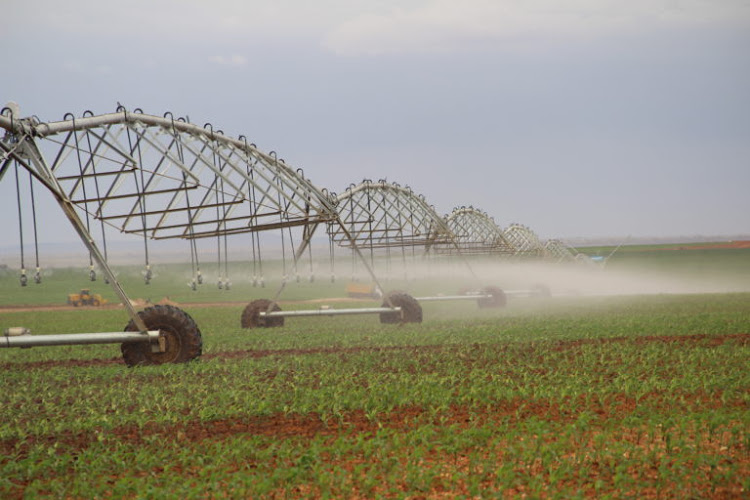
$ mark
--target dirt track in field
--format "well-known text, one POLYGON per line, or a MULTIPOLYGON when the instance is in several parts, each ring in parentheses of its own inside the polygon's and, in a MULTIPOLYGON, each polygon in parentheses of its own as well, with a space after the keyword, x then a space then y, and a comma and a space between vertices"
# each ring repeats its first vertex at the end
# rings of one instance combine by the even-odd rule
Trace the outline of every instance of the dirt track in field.
MULTIPOLYGON (((61 311, 84 310, 124 310, 123 304, 108 304, 100 306, 86 306, 76 307, 68 305, 20 305, 0 306, 0 313, 5 312, 23 312, 46 311, 61 311)), ((194 303, 180 304, 180 307, 195 307, 199 308, 208 307, 238 307, 248 304, 245 302, 219 302, 215 303, 194 303)), ((136 305, 137 309, 153 304, 136 305)))
MULTIPOLYGON (((0 313, 7 312, 59 311, 80 310, 117 310, 124 309, 123 304, 108 304, 100 306, 87 306, 75 307, 67 304, 51 305, 6 305, 0 306, 0 313)), ((170 301, 163 301, 152 303, 141 301, 135 304, 136 309, 158 304, 168 303, 183 308, 239 307, 245 307, 250 301, 201 302, 178 303, 170 301)), ((281 305, 290 304, 346 303, 372 303, 372 300, 342 297, 340 298, 333 298, 315 299, 294 301, 290 300, 281 300, 277 302, 281 305)))
MULTIPOLYGON (((320 354, 351 354, 371 352, 411 351, 415 352, 436 351, 448 352, 458 349, 457 345, 442 345, 397 346, 317 347, 302 349, 247 349, 212 353, 202 355, 200 360, 234 360, 234 359, 290 356, 320 354)), ((576 350, 585 345, 601 345, 613 343, 630 343, 636 345, 645 345, 651 343, 664 343, 676 346, 685 345, 704 345, 708 347, 714 347, 730 342, 741 345, 750 345, 750 333, 736 333, 716 335, 704 334, 688 335, 625 337, 613 337, 609 338, 564 340, 554 342, 549 348, 554 351, 576 350)), ((60 367, 82 367, 124 364, 121 356, 109 358, 81 360, 52 360, 18 363, 8 362, 0 364, 0 368, 7 369, 22 367, 26 369, 42 369, 60 367)))
MULTIPOLYGON (((470 408, 454 405, 438 417, 427 409, 415 406, 397 407, 388 412, 368 417, 363 410, 350 411, 323 421, 319 414, 278 414, 206 421, 196 420, 172 424, 159 424, 147 422, 141 426, 127 425, 106 430, 106 437, 138 445, 144 444, 149 437, 157 436, 166 441, 199 442, 206 439, 221 439, 240 434, 262 435, 283 438, 309 438, 319 435, 334 435, 344 432, 364 433, 373 432, 380 428, 403 429, 416 425, 439 422, 441 426, 456 425, 460 427, 476 426, 494 422, 519 421, 534 417, 557 422, 573 422, 584 412, 590 412, 602 420, 621 418, 634 412, 639 404, 664 405, 664 412, 671 410, 665 401, 665 394, 649 393, 637 399, 621 394, 608 395, 605 401, 594 395, 582 395, 565 404, 519 399, 501 402, 482 408, 470 408)), ((64 431, 53 435, 41 436, 29 436, 24 439, 13 439, 0 442, 0 454, 6 457, 26 453, 31 446, 45 443, 58 444, 61 452, 79 452, 101 438, 99 431, 80 432, 64 431)), ((683 401, 709 410, 722 407, 746 407, 745 401, 722 401, 721 394, 683 394, 683 401)), ((669 402, 674 394, 669 393, 669 402)))

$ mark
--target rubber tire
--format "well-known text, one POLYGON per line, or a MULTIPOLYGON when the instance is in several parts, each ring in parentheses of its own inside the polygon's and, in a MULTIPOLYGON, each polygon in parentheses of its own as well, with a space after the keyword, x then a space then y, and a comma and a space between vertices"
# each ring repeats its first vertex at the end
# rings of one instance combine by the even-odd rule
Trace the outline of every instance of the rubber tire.
POLYGON ((384 312, 380 313, 380 323, 385 324, 421 323, 423 319, 423 313, 422 308, 418 301, 410 295, 402 292, 390 292, 384 300, 381 307, 401 307, 401 312, 384 312))
MULTIPOLYGON (((190 315, 175 306, 167 305, 155 305, 138 312, 139 316, 149 330, 160 330, 166 341, 166 349, 164 353, 152 352, 152 344, 148 342, 128 342, 121 344, 121 349, 125 363, 129 366, 152 365, 158 365, 168 363, 185 363, 198 358, 202 353, 202 335, 197 325, 190 315)), ((126 326, 124 331, 139 331, 132 319, 126 326)))
MULTIPOLYGON (((272 303, 270 299, 256 299, 248 304, 243 311, 241 318, 241 324, 242 328, 275 327, 282 327, 284 324, 284 317, 261 318, 259 312, 266 312, 272 303)), ((275 302, 270 311, 281 311, 281 309, 275 302)))
POLYGON ((489 295, 492 297, 486 298, 478 298, 477 303, 479 308, 499 308, 504 307, 507 303, 507 297, 503 290, 497 287, 489 286, 481 290, 481 295, 489 295))

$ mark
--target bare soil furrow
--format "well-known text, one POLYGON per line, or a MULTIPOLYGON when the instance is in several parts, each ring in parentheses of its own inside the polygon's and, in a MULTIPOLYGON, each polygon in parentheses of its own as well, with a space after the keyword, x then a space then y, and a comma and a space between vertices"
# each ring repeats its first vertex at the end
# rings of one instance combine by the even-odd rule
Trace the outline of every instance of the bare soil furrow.
MULTIPOLYGON (((441 345, 377 346, 367 346, 339 347, 333 346, 299 349, 249 349, 215 352, 202 355, 201 360, 231 360, 235 359, 292 356, 318 354, 348 354, 397 352, 401 351, 412 352, 438 351, 449 352, 467 349, 467 345, 445 344, 441 345)), ((624 337, 615 337, 591 339, 561 340, 553 343, 552 350, 559 351, 574 350, 585 345, 604 345, 612 343, 626 343, 638 345, 657 343, 691 346, 704 344, 707 348, 731 343, 745 346, 750 344, 750 333, 733 333, 731 334, 707 334, 624 337)), ((11 362, 0 363, 0 369, 21 368, 25 370, 32 369, 44 369, 62 367, 76 367, 103 366, 124 363, 120 357, 80 360, 51 360, 15 363, 11 362)), ((498 352, 505 352, 511 348, 510 344, 473 345, 483 350, 491 349, 498 352)), ((528 342, 527 346, 532 349, 538 342, 528 342)))

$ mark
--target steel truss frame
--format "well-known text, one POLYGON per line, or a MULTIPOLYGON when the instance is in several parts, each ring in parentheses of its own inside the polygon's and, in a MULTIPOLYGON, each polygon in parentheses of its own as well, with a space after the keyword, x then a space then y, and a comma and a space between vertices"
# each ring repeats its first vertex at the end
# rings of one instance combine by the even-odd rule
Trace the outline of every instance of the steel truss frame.
POLYGON ((568 262, 577 260, 577 256, 570 247, 568 247, 565 243, 558 239, 551 239, 546 242, 544 246, 544 253, 546 258, 560 262, 568 262))
MULTIPOLYGON (((456 208, 445 217, 446 224, 453 234, 457 246, 463 255, 489 255, 512 256, 518 251, 510 242, 502 230, 487 213, 473 207, 460 206, 456 208)), ((448 246, 439 249, 440 251, 450 253, 454 251, 454 247, 448 246)))
POLYGON ((341 226, 329 228, 329 234, 339 246, 346 247, 358 246, 371 249, 388 248, 418 247, 423 246, 426 252, 436 245, 448 245, 455 246, 452 233, 444 221, 427 202, 423 195, 414 193, 410 187, 388 182, 381 180, 377 182, 365 178, 359 185, 351 185, 342 193, 337 196, 337 202, 341 226), (343 229, 348 229, 349 239, 343 229))
POLYGON ((517 255, 526 256, 542 257, 544 254, 544 246, 535 232, 525 225, 513 223, 503 231, 505 237, 516 250, 517 255))

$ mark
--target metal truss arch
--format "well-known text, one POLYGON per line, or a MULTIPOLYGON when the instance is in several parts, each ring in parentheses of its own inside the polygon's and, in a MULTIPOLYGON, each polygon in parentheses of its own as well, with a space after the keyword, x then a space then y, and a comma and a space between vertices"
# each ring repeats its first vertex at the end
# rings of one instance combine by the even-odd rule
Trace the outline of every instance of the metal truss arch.
POLYGON ((526 226, 518 223, 513 223, 503 231, 505 237, 516 250, 517 255, 526 256, 542 257, 544 253, 544 246, 539 238, 533 230, 526 226))
MULTIPOLYGON (((508 256, 516 253, 516 249, 508 240, 502 230, 487 213, 471 206, 463 206, 455 208, 450 214, 445 216, 446 224, 453 234, 456 245, 463 255, 501 255, 508 256)), ((444 247, 447 252, 453 251, 453 247, 444 247)))
POLYGON ((453 245, 453 235, 446 223, 427 202, 424 196, 416 193, 409 187, 381 180, 377 182, 367 179, 356 185, 352 184, 336 197, 338 212, 342 225, 347 228, 350 238, 339 228, 334 227, 330 228, 330 235, 338 245, 346 247, 357 245, 371 249, 384 248, 424 247, 426 252, 436 245, 453 245))
MULTIPOLYGON (((78 118, 69 112, 61 121, 44 123, 35 117, 20 117, 17 106, 9 106, 0 110, 0 180, 12 167, 25 169, 34 180, 47 188, 90 252, 91 279, 95 281, 94 260, 98 264, 140 330, 145 328, 107 263, 105 227, 127 234, 140 235, 144 240, 220 238, 217 247, 220 268, 223 250, 226 271, 227 236, 302 226, 304 243, 294 255, 295 264, 318 224, 339 221, 332 196, 310 183, 301 172, 290 167, 273 152, 265 153, 242 137, 232 138, 208 124, 201 127, 167 113, 161 117, 145 114, 140 109, 130 112, 120 105, 115 113, 96 115, 88 111, 78 118), (93 235, 100 230, 103 253, 93 235), (91 219, 102 225, 95 232, 91 219)), ((145 245, 147 282, 150 278, 148 249, 145 245)))
POLYGON ((103 221, 123 233, 139 233, 153 239, 208 237, 278 228, 282 225, 300 225, 332 220, 337 216, 332 199, 287 165, 273 153, 264 153, 243 138, 231 138, 207 124, 201 127, 167 115, 160 117, 119 109, 115 113, 77 118, 67 115, 62 122, 40 123, 34 118, 20 120, 11 115, 0 115, 0 126, 6 130, 0 165, 2 173, 11 159, 21 160, 34 176, 50 189, 68 200, 81 211, 103 221), (37 162, 28 163, 20 145, 32 140, 47 162, 47 168, 37 162))
POLYGON ((559 239, 551 239, 546 242, 544 246, 544 252, 545 258, 559 262, 569 262, 577 260, 577 254, 572 249, 559 239))

